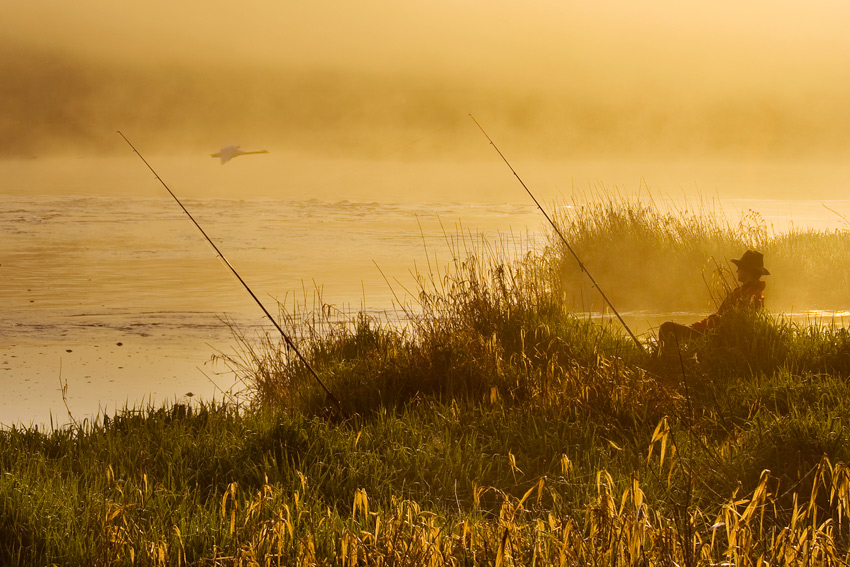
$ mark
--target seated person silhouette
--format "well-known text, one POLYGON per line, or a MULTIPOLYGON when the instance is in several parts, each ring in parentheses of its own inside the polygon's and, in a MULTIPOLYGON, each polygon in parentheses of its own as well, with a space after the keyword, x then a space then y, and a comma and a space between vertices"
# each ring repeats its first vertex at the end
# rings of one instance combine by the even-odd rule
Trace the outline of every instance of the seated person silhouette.
POLYGON ((764 268, 763 253, 751 250, 747 250, 740 259, 731 260, 737 267, 737 278, 741 285, 732 290, 723 301, 716 312, 701 320, 687 326, 668 321, 662 324, 658 332, 658 347, 656 351, 657 358, 671 354, 690 339, 702 335, 718 326, 723 317, 736 310, 747 309, 757 310, 763 308, 765 283, 760 277, 771 274, 768 270, 764 268))

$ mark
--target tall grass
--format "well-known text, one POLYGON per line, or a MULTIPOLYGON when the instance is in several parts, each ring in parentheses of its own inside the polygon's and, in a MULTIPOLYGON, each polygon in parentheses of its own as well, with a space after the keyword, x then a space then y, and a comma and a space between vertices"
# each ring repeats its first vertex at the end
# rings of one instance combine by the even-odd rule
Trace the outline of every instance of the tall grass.
MULTIPOLYGON (((307 313, 284 313, 283 322, 289 335, 300 341, 299 347, 344 396, 343 405, 347 415, 368 413, 382 407, 399 408, 418 396, 480 402, 500 397, 522 404, 534 400, 551 404, 560 398, 571 399, 588 386, 585 368, 601 364, 633 375, 636 391, 652 392, 641 387, 646 381, 634 367, 621 364, 621 360, 641 359, 644 354, 613 325, 600 324, 570 311, 552 266, 536 255, 508 248, 505 240, 496 245, 462 234, 450 242, 454 255, 446 268, 416 275, 417 289, 407 291, 407 302, 400 304, 394 320, 358 313, 347 317, 327 307, 307 313)), ((277 337, 268 335, 255 342, 236 331, 241 348, 233 354, 219 357, 247 381, 252 404, 288 407, 298 411, 317 412, 326 401, 292 353, 281 347, 277 337)))
MULTIPOLYGON (((734 267, 727 261, 740 257, 747 248, 762 251, 771 274, 766 278, 768 307, 775 311, 818 309, 840 311, 850 307, 850 271, 838 268, 850 259, 850 230, 821 231, 793 229, 787 232, 776 232, 755 211, 748 211, 733 220, 718 206, 703 201, 679 208, 654 201, 601 196, 593 201, 558 207, 554 219, 572 245, 581 252, 582 258, 619 310, 680 311, 711 311, 722 298, 734 267)), ((600 310, 602 306, 597 293, 587 285, 586 279, 554 234, 550 239, 549 257, 554 263, 560 261, 562 284, 572 307, 579 310, 600 310)))
POLYGON ((0 559, 5 564, 168 565, 469 564, 616 565, 749 563, 835 565, 847 560, 847 515, 850 504, 850 475, 844 464, 820 456, 800 470, 799 479, 786 483, 780 471, 763 471, 754 478, 719 485, 719 465, 729 465, 734 450, 756 459, 763 444, 778 449, 787 438, 763 435, 758 445, 741 429, 735 448, 716 443, 702 448, 705 438, 669 417, 631 439, 610 439, 610 431, 580 429, 574 421, 496 408, 421 403, 400 413, 379 413, 370 420, 341 426, 302 416, 265 413, 242 415, 222 407, 176 407, 125 413, 102 423, 53 432, 3 431, 2 476, 0 480, 0 559))
MULTIPOLYGON (((615 326, 577 313, 563 248, 555 241, 536 251, 462 235, 448 240, 453 254, 447 267, 430 263, 392 319, 328 308, 281 311, 282 323, 344 406, 339 413, 292 354, 274 336, 237 336, 237 351, 217 357, 244 380, 245 390, 227 406, 202 404, 132 410, 52 431, 13 428, 0 433, 0 564, 172 565, 836 565, 848 562, 850 375, 850 339, 839 325, 812 325, 768 312, 726 318, 718 330, 688 345, 672 364, 657 361, 615 326)), ((608 246, 610 257, 634 258, 636 252, 704 267, 741 254, 741 246, 801 248, 808 235, 773 236, 750 227, 685 216, 656 218, 660 213, 629 203, 609 203, 563 223, 589 268, 608 246)), ((839 261, 845 234, 818 234, 839 261)), ((649 269, 634 262, 625 273, 638 276, 649 269)))

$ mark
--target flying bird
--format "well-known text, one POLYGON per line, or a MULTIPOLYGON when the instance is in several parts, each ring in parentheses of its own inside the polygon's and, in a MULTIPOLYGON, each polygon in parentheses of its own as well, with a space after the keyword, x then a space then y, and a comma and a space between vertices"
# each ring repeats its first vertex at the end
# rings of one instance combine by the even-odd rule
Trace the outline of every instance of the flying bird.
POLYGON ((230 160, 240 155, 259 154, 269 153, 268 150, 247 151, 240 149, 240 146, 236 145, 233 145, 224 147, 216 153, 210 154, 211 156, 220 158, 222 166, 230 160))

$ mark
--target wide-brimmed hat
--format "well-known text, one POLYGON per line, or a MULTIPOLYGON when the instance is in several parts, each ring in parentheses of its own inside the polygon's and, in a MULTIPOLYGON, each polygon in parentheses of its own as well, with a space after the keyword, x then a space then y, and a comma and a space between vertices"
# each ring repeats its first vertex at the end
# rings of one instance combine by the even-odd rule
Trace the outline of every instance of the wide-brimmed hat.
POLYGON ((747 249, 740 259, 732 259, 731 262, 741 269, 746 269, 764 275, 770 275, 770 272, 764 267, 763 254, 759 252, 747 249))

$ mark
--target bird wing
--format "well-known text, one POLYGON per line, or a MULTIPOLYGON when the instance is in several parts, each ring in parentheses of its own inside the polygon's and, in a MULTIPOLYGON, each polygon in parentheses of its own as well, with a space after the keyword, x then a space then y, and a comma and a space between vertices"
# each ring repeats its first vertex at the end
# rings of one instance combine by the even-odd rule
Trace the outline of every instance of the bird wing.
POLYGON ((238 146, 233 145, 224 147, 216 153, 210 154, 212 158, 213 157, 219 157, 222 165, 226 163, 230 160, 242 153, 238 146))

